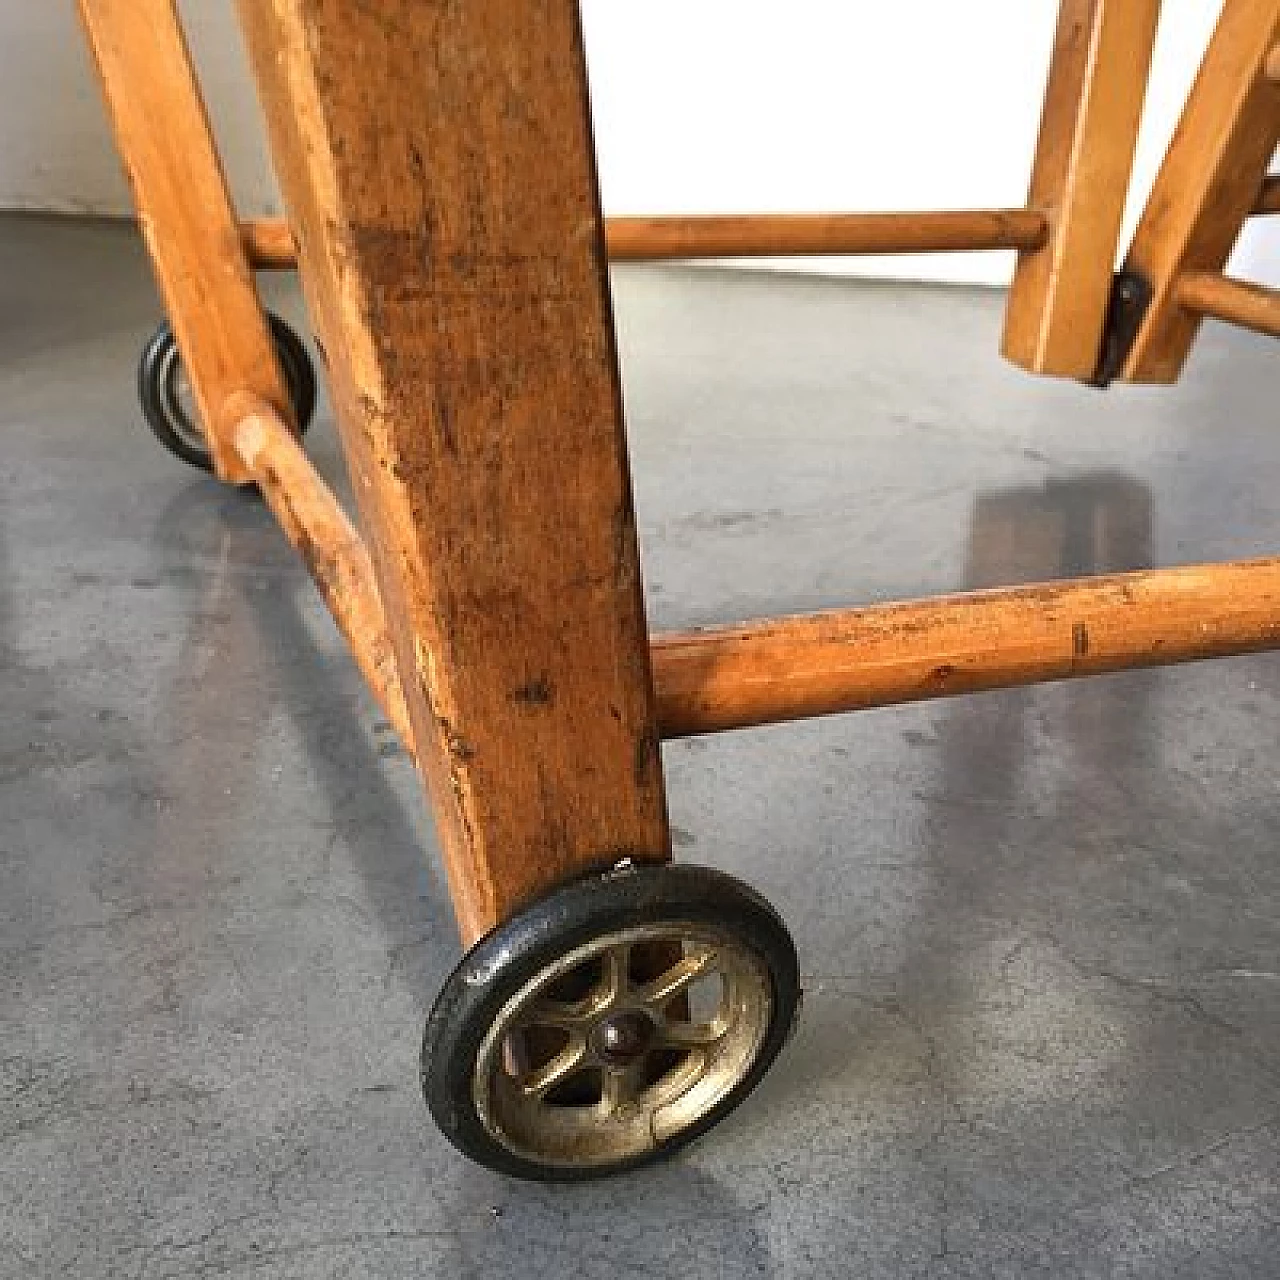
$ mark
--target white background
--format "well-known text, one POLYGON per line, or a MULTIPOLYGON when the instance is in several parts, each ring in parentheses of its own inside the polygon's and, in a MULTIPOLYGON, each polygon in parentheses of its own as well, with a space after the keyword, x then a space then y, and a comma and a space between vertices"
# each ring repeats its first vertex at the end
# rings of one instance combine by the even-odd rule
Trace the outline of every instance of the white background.
MULTIPOLYGON (((873 209, 1020 205, 1024 199, 1057 0, 660 0, 583 0, 605 203, 610 213, 873 209)), ((120 214, 130 207, 70 0, 0 0, 0 207, 120 214)), ((277 211, 278 204, 229 0, 188 0, 183 6, 237 197, 245 214, 277 211)), ((1167 0, 1137 172, 1139 197, 1154 171, 1219 8, 1218 0, 1167 0)), ((1007 254, 815 264, 860 273, 1001 283, 1010 268, 1007 254)), ((1280 225, 1255 224, 1236 262, 1237 270, 1280 284, 1280 225)))

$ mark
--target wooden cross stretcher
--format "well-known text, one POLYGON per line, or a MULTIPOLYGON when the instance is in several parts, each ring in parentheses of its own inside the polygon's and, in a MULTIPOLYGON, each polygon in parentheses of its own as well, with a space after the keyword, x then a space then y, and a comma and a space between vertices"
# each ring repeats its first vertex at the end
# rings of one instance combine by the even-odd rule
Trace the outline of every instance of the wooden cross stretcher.
POLYGON ((447 1135, 468 1155, 518 1176, 579 1179, 644 1163, 699 1135, 746 1095, 784 1043, 798 994, 794 948, 769 905, 729 877, 672 866, 659 740, 960 693, 1280 647, 1280 559, 1163 569, 753 622, 730 628, 651 636, 646 623, 609 300, 608 261, 1011 249, 1019 256, 1006 314, 1003 354, 1031 372, 1090 381, 1174 381, 1206 315, 1280 336, 1280 295, 1223 274, 1246 218, 1280 211, 1280 187, 1266 175, 1280 132, 1280 2, 1228 0, 1122 269, 1115 267, 1160 0, 1062 0, 1027 207, 956 212, 607 219, 600 210, 576 1, 237 0, 289 221, 241 223, 232 207, 172 0, 79 0, 211 468, 227 483, 256 484, 313 575, 367 681, 417 762, 433 804, 466 956, 428 1020, 422 1063, 427 1102, 447 1135), (296 383, 255 293, 253 270, 297 266, 326 364, 359 514, 359 533, 302 451, 296 383), (694 993, 710 977, 718 994, 701 1008, 694 993))

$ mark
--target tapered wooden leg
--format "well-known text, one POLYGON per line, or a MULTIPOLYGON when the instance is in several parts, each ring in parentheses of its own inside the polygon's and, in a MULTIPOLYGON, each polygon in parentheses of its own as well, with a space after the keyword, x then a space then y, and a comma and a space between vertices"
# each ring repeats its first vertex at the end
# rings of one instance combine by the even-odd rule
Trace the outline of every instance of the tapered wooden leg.
POLYGON ((224 410, 233 393, 248 390, 269 403, 291 423, 293 412, 258 297, 173 0, 79 0, 79 9, 97 67, 153 266, 219 476, 243 484, 250 479, 233 446, 234 424, 224 410))
POLYGON ((1191 272, 1221 273, 1248 215, 1258 201, 1269 162, 1280 134, 1280 85, 1267 75, 1267 59, 1280 40, 1280 5, 1274 0, 1228 0, 1129 251, 1124 268, 1149 301, 1123 366, 1123 377, 1140 382, 1172 382, 1178 377, 1200 324, 1200 313, 1178 304, 1179 279, 1191 272))
POLYGON ((511 5, 503 0, 362 0, 238 0, 284 193, 297 234, 303 282, 328 355, 340 426, 400 671, 416 752, 433 800, 464 940, 471 941, 536 896, 586 870, 625 859, 663 861, 669 841, 576 0, 511 5))
POLYGON ((1006 358, 1034 372, 1083 379, 1092 377, 1099 358, 1121 226, 1143 106, 1161 0, 1062 0, 1028 204, 1048 217, 1050 230, 1044 245, 1021 252, 1007 306, 1003 350, 1006 358))

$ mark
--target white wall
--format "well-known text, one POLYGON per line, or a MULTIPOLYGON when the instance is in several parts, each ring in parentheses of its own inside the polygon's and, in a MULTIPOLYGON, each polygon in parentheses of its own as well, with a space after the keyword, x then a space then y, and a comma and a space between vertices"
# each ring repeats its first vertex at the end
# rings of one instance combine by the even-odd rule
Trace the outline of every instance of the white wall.
MULTIPOLYGON (((99 91, 71 0, 0 0, 0 207, 111 214, 130 212, 129 194, 109 134, 99 91)), ((203 85, 219 131, 238 200, 247 212, 277 211, 278 204, 253 94, 232 15, 232 0, 183 0, 188 32, 200 65, 203 85)))
MULTIPOLYGON (((1023 202, 1057 0, 897 0, 630 0, 583 0, 606 206, 613 212, 868 209, 1017 205, 1023 202)), ((122 214, 129 206, 70 1, 0 0, 0 206, 122 214)), ((229 0, 186 0, 184 11, 239 202, 246 213, 275 212, 278 206, 229 0)), ((1167 0, 1138 170, 1140 184, 1150 181, 1219 7, 1219 0, 1167 0)), ((1006 254, 820 265, 872 274, 1001 282, 1008 274, 1006 254)), ((1237 269, 1280 284, 1280 226, 1256 225, 1242 250, 1237 269)))

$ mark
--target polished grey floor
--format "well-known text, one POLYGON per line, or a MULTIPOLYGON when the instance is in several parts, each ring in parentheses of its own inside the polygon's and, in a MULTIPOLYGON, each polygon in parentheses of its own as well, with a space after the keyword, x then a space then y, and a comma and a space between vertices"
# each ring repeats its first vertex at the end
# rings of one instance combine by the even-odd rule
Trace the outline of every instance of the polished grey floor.
MULTIPOLYGON (((417 1096, 416 1048, 424 1011, 459 952, 428 822, 405 758, 374 710, 302 571, 255 497, 226 491, 167 457, 139 423, 132 384, 136 351, 159 314, 139 245, 126 227, 10 219, 0 222, 0 1265, 4 1277, 744 1277, 1272 1277, 1280 1275, 1280 658, 1265 657, 940 703, 672 745, 666 753, 679 855, 739 872, 783 910, 800 945, 807 997, 797 1036, 757 1096, 708 1140, 660 1170, 575 1190, 514 1184, 464 1164, 432 1129, 417 1096)), ((666 270, 631 270, 617 276, 619 318, 652 620, 668 626, 1080 572, 1263 553, 1280 545, 1280 361, 1260 339, 1212 331, 1179 388, 1098 393, 1021 376, 996 359, 1001 299, 991 294, 666 270)), ((335 477, 340 466, 328 417, 313 431, 312 454, 335 477)), ((281 307, 298 316, 288 283, 271 282, 281 307)))

